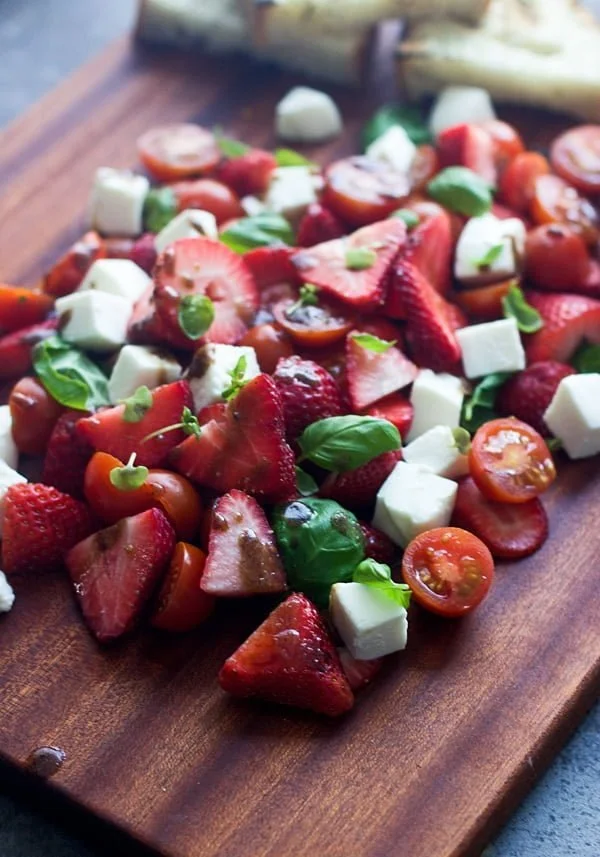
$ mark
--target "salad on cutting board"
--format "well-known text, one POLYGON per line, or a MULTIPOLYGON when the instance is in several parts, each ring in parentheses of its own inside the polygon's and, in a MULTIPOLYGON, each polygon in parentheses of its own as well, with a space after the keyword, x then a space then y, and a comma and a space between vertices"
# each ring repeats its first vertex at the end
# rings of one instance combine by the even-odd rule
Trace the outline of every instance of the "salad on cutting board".
MULTIPOLYGON (((88 628, 101 645, 117 640, 144 622, 164 632, 188 632, 209 618, 218 600, 263 599, 268 617, 223 664, 218 681, 228 693, 294 705, 335 717, 353 708, 355 694, 375 677, 386 655, 405 649, 411 611, 428 610, 454 621, 478 607, 493 585, 495 559, 516 561, 535 552, 550 535, 541 497, 557 477, 554 453, 580 459, 600 453, 600 278, 599 243, 600 126, 578 126, 555 138, 548 156, 526 149, 517 129, 497 119, 487 91, 456 86, 441 93, 427 122, 416 108, 389 106, 378 111, 364 131, 364 152, 320 167, 291 148, 263 151, 191 123, 152 128, 137 141, 145 175, 101 166, 93 180, 88 213, 90 230, 50 269, 39 289, 0 285, 0 374, 14 385, 0 415, 1 611, 10 612, 22 577, 63 569, 88 628), (18 466, 27 456, 42 459, 39 481, 28 482, 18 466)), ((343 121, 333 100, 321 91, 299 86, 278 103, 276 133, 287 144, 320 142, 341 133, 343 121)))

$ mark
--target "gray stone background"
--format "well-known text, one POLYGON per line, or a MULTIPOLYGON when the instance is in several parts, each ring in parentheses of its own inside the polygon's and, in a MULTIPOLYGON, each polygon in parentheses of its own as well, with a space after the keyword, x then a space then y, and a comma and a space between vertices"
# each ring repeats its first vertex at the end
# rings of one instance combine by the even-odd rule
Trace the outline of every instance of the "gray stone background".
MULTIPOLYGON (((134 0, 0 0, 0 128, 5 125, 111 40, 130 26, 133 19, 134 0)), ((489 851, 490 857, 600 857, 600 707, 596 707, 531 795, 526 800, 489 851)), ((0 857, 116 857, 114 847, 90 847, 77 840, 72 833, 53 824, 2 790, 0 782, 0 857)))

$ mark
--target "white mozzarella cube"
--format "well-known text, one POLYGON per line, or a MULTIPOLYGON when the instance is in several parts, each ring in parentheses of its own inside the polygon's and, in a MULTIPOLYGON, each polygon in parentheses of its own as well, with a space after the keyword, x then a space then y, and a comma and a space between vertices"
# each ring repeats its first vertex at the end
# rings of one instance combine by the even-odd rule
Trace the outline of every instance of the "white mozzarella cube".
POLYGON ((384 163, 389 167, 401 173, 408 173, 414 161, 417 151, 416 147, 401 126, 397 125, 391 127, 366 148, 366 155, 373 160, 384 163))
POLYGON ((151 390, 161 385, 176 381, 181 375, 181 366, 175 359, 150 347, 134 345, 125 345, 120 351, 112 371, 108 384, 109 395, 112 403, 116 403, 132 395, 139 386, 146 386, 151 390))
POLYGON ((285 140, 317 143, 331 138, 340 134, 343 128, 343 124, 339 110, 332 98, 324 92, 305 86, 298 86, 289 91, 276 107, 276 132, 279 137, 285 140))
POLYGON ((4 520, 4 507, 7 490, 13 485, 26 483, 27 479, 15 470, 4 461, 0 461, 0 539, 2 536, 2 532, 4 520))
POLYGON ((145 271, 132 261, 127 259, 101 259, 94 262, 86 274, 78 290, 80 292, 93 290, 119 296, 125 299, 133 306, 147 290, 152 281, 145 271))
POLYGON ((406 609, 374 587, 360 583, 335 583, 331 589, 329 606, 332 622, 352 657, 358 660, 372 660, 406 648, 408 625, 406 609))
POLYGON ((15 599, 14 591, 8 581, 4 572, 0 571, 0 613, 7 613, 12 609, 15 599))
POLYGON ((315 175, 310 167, 304 166, 295 166, 291 167, 280 167, 273 171, 264 201, 266 209, 271 212, 279 214, 292 221, 296 221, 301 218, 309 206, 317 201, 317 189, 320 184, 320 177, 315 175))
POLYGON ((199 237, 218 238, 218 229, 216 219, 212 213, 199 209, 187 209, 181 212, 162 229, 155 237, 154 242, 157 253, 162 253, 168 245, 179 239, 199 237))
POLYGON ((101 291, 79 291, 56 300, 55 308, 59 318, 59 326, 62 337, 67 341, 85 349, 100 351, 108 351, 115 350, 124 344, 126 340, 128 323, 132 312, 132 305, 130 301, 120 296, 101 291))
POLYGON ((496 372, 516 372, 525 368, 526 359, 516 320, 512 317, 471 326, 456 331, 456 337, 461 347, 463 367, 466 377, 470 379, 477 378, 496 372))
POLYGON ((245 380, 250 380, 260 374, 260 370, 255 351, 252 347, 209 343, 196 351, 188 372, 188 379, 193 396, 195 413, 198 413, 202 408, 223 400, 222 393, 229 385, 231 381, 231 373, 235 368, 240 358, 245 355, 246 361, 245 380))
POLYGON ((437 137, 446 129, 459 124, 480 122, 496 118, 494 107, 489 93, 485 89, 471 86, 449 86, 440 92, 430 114, 429 125, 432 135, 437 137))
POLYGON ((457 488, 457 483, 425 470, 418 466, 400 460, 380 489, 376 499, 384 505, 397 533, 396 537, 387 533, 399 546, 406 547, 411 540, 421 533, 433 528, 447 526, 453 511, 457 488))
POLYGON ((264 213, 265 209, 265 205, 262 200, 255 196, 251 195, 247 195, 240 199, 240 203, 247 217, 254 217, 264 213))
POLYGON ((92 226, 105 235, 113 235, 134 237, 142 233, 143 227, 143 208, 150 186, 147 178, 125 170, 102 167, 97 170, 89 204, 89 218, 92 226))
POLYGON ((418 374, 411 391, 411 401, 414 411, 413 420, 407 439, 410 443, 430 429, 440 425, 456 428, 459 424, 464 395, 464 387, 461 379, 447 373, 435 373, 431 370, 425 369, 418 374))
POLYGON ((483 215, 469 219, 462 231, 457 243, 454 266, 454 276, 465 285, 481 285, 513 278, 520 272, 524 256, 526 232, 525 224, 518 218, 501 219, 488 212, 483 215))
POLYGON ((402 536, 391 517, 386 506, 384 496, 377 495, 376 500, 372 524, 376 529, 380 530, 384 533, 396 544, 402 544, 402 536))
POLYGON ((0 460, 13 469, 17 467, 18 461, 18 450, 13 438, 12 431, 12 420, 9 405, 0 406, 0 460))
POLYGON ((403 448, 403 458, 405 462, 419 466, 423 469, 449 479, 457 479, 469 473, 468 456, 460 452, 456 445, 453 434, 453 429, 444 425, 438 425, 428 430, 403 448))
POLYGON ((600 453, 600 373, 570 375, 562 379, 549 406, 544 415, 544 419, 551 432, 560 439, 569 457, 573 459, 588 457, 600 453))

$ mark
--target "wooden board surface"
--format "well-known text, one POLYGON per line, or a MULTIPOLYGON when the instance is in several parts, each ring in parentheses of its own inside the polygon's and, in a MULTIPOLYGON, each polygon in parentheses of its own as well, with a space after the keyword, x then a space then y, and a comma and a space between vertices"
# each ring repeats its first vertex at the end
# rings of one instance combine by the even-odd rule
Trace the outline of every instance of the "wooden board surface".
MULTIPOLYGON (((598 621, 600 462, 561 463, 561 477, 546 501, 553 535, 543 550, 527 561, 499 567, 495 589, 477 614, 459 623, 413 614, 408 651, 392 658, 381 679, 362 695, 353 714, 335 723, 295 711, 232 701, 215 684, 218 667, 261 616, 223 609, 199 632, 176 639, 148 632, 109 649, 98 649, 83 626, 63 576, 16 580, 17 602, 12 615, 0 619, 0 758, 23 770, 35 749, 48 744, 63 748, 67 758, 51 780, 54 788, 168 857, 391 857, 475 857, 506 818, 596 696, 600 685, 600 625, 598 621)), ((273 106, 293 80, 270 69, 253 69, 241 61, 146 55, 122 40, 10 127, 0 140, 0 278, 33 284, 50 262, 80 233, 92 172, 98 165, 133 166, 135 136, 154 122, 189 119, 224 128, 255 144, 271 144, 273 106)), ((377 76, 362 96, 334 89, 346 118, 346 137, 314 153, 321 160, 355 149, 359 124, 388 93, 384 79, 377 76)), ((528 111, 506 112, 528 129, 530 142, 543 144, 566 120, 528 111)))

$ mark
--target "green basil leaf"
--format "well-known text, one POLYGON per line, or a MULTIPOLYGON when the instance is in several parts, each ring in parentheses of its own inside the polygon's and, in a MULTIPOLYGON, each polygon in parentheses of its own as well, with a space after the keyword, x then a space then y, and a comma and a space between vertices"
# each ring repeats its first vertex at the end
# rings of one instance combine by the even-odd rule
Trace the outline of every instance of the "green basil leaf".
POLYGON ((474 266, 483 271, 489 269, 494 262, 499 258, 503 251, 504 247, 504 242, 500 242, 494 245, 479 259, 475 261, 474 266))
POLYGON ((215 309, 212 301, 208 296, 199 294, 184 295, 180 300, 178 310, 178 322, 181 329, 186 336, 190 339, 195 340, 204 335, 213 323, 215 315, 215 309))
POLYGON ((384 353, 394 346, 396 345, 397 340, 389 341, 370 334, 362 333, 358 333, 356 334, 352 334, 352 339, 362 347, 370 351, 377 353, 384 353))
POLYGON ((303 459, 307 459, 325 469, 335 472, 343 472, 356 469, 381 454, 401 448, 401 439, 397 428, 389 421, 367 416, 348 415, 328 418, 313 423, 306 428, 298 440, 303 459))
POLYGON ((288 221, 276 214, 264 213, 253 217, 243 218, 237 221, 219 235, 219 240, 231 249, 238 253, 243 253, 257 247, 285 244, 291 246, 294 242, 294 236, 292 228, 288 221))
POLYGON ((132 491, 141 487, 147 480, 149 473, 149 469, 144 466, 134 466, 135 454, 129 462, 123 466, 113 468, 109 474, 109 479, 112 485, 119 490, 124 491, 132 491))
POLYGON ((144 226, 147 231, 157 234, 175 217, 178 212, 178 208, 175 194, 171 188, 167 187, 154 188, 149 191, 144 202, 143 217, 144 226))
POLYGON ((225 401, 229 401, 236 396, 249 379, 245 379, 245 375, 247 370, 247 357, 243 353, 238 360, 234 368, 228 373, 231 379, 229 385, 222 391, 222 397, 225 401))
POLYGON ((318 169, 318 165, 299 153, 289 148, 278 148, 275 152, 275 158, 278 166, 283 167, 304 166, 318 169))
POLYGON ((365 125, 362 135, 364 150, 393 126, 401 126, 415 145, 419 145, 433 141, 423 112, 418 107, 412 106, 387 104, 381 107, 365 125))
POLYGON ((219 128, 214 129, 214 133, 218 147, 225 158, 234 159, 242 156, 248 152, 252 148, 243 142, 224 136, 221 132, 219 128))
POLYGON ((572 366, 580 373, 600 373, 600 345, 596 345, 590 344, 584 341, 575 353, 572 359, 572 366))
POLYGON ((532 306, 527 301, 520 287, 516 284, 511 287, 506 295, 502 299, 502 306, 505 317, 514 317, 521 332, 528 333, 533 333, 539 330, 543 327, 543 321, 539 312, 532 306))
POLYGON ((453 442, 454 445, 460 454, 465 455, 469 452, 471 445, 471 437, 469 432, 464 427, 457 427, 452 430, 453 442))
POLYGON ((375 251, 367 247, 356 247, 347 249, 345 256, 345 266, 348 270, 355 271, 360 271, 370 269, 377 262, 377 255, 375 251))
POLYGON ((420 224, 420 218, 415 212, 409 209, 403 208, 393 212, 392 216, 401 219, 405 224, 409 232, 420 224))
POLYGON ((497 372, 484 377, 474 389, 471 395, 464 401, 461 418, 461 426, 472 434, 484 423, 499 416, 495 410, 495 405, 498 392, 503 385, 514 373, 504 372, 497 372))
POLYGON ((427 191, 430 197, 448 209, 470 217, 479 216, 489 211, 493 203, 492 187, 485 180, 472 170, 461 166, 452 166, 441 171, 427 184, 427 191))
POLYGON ((352 581, 370 586, 380 592, 406 610, 410 606, 411 594, 410 587, 403 583, 397 583, 392 580, 390 566, 377 562, 370 557, 360 562, 354 571, 352 581))
POLYGON ((318 485, 311 475, 307 473, 301 467, 296 467, 297 488, 300 496, 305 497, 313 495, 318 492, 318 485))
POLYGON ((558 452, 562 447, 562 442, 559 438, 555 437, 545 439, 548 449, 552 452, 558 452))
POLYGON ((136 389, 134 393, 129 397, 121 402, 125 407, 123 418, 125 422, 134 423, 141 421, 147 412, 152 406, 153 402, 153 398, 150 390, 147 386, 143 385, 136 389))
POLYGON ((53 336, 37 344, 33 349, 32 358, 34 371, 49 394, 63 406, 77 410, 94 410, 101 406, 110 404, 107 378, 96 365, 84 354, 64 341, 58 336, 53 336))

